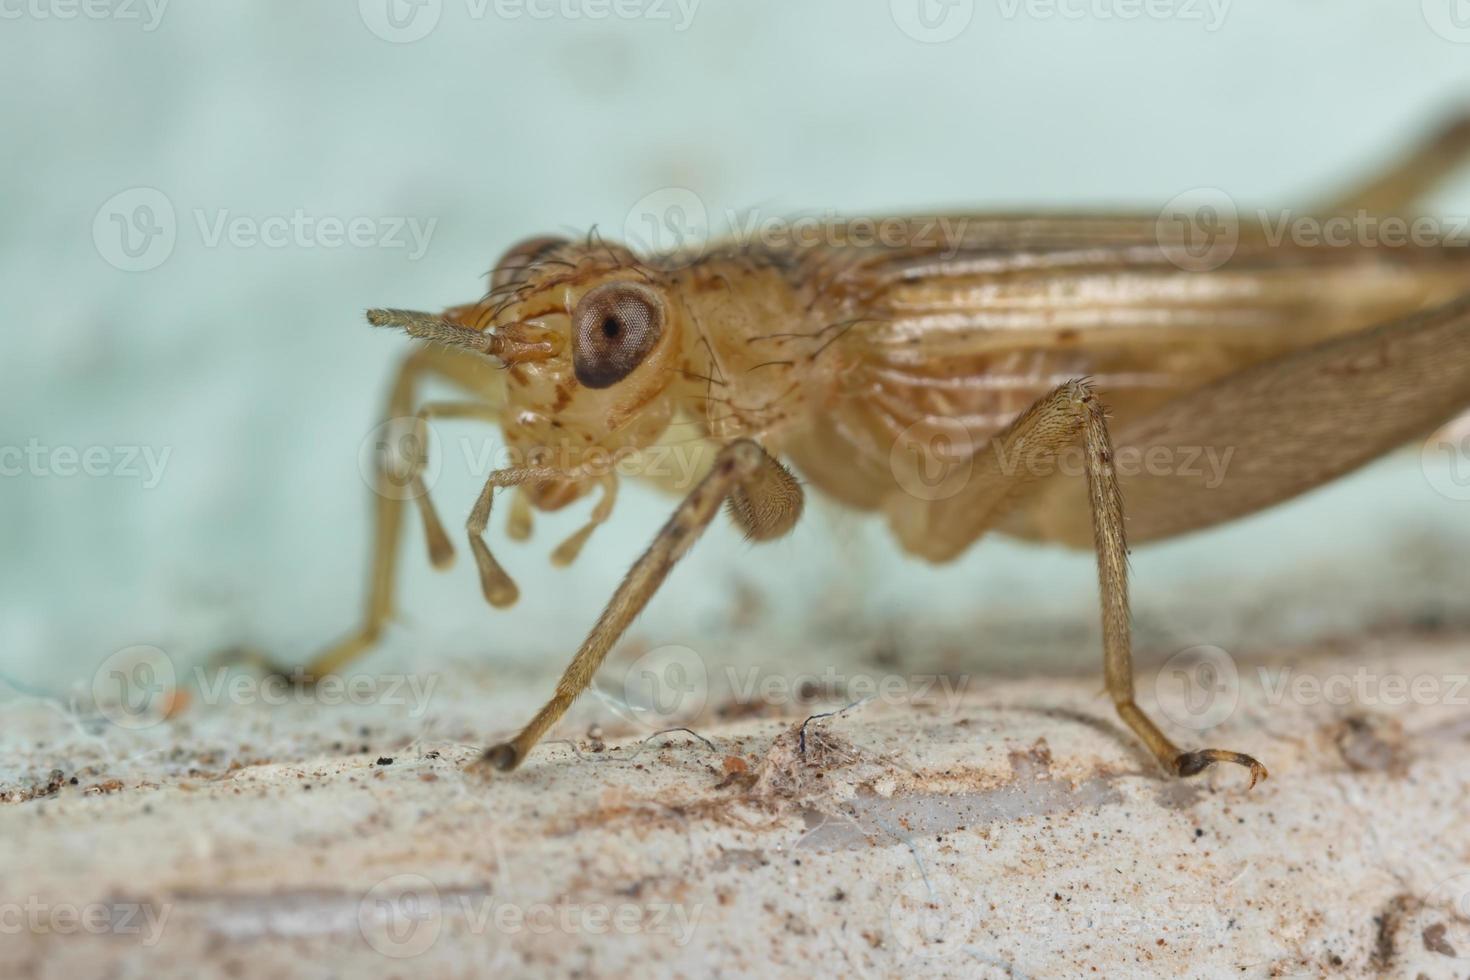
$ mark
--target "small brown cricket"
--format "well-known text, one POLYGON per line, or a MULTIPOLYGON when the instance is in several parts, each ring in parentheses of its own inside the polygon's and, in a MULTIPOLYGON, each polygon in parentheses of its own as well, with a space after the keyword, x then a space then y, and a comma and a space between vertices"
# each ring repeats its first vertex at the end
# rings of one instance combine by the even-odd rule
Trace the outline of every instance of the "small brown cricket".
MULTIPOLYGON (((932 220, 905 219, 903 240, 856 244, 843 226, 827 227, 819 243, 714 248, 699 254, 641 256, 603 240, 532 239, 512 249, 495 268, 487 296, 439 315, 376 309, 367 318, 425 341, 404 362, 387 405, 388 418, 481 417, 499 421, 508 445, 531 462, 492 473, 470 515, 467 533, 488 601, 508 606, 518 591, 482 539, 497 488, 517 487, 509 531, 528 535, 531 509, 556 510, 602 487, 589 523, 554 553, 568 562, 613 508, 617 475, 579 464, 584 457, 694 438, 708 449, 708 466, 612 597, 545 705, 513 740, 488 749, 481 763, 513 770, 586 687, 610 649, 722 506, 753 541, 785 535, 802 513, 803 481, 843 505, 883 514, 904 550, 937 563, 953 559, 987 532, 1095 549, 1100 575, 1105 681, 1120 716, 1171 774, 1188 777, 1221 760, 1249 767, 1252 785, 1267 772, 1253 757, 1215 748, 1180 751, 1134 702, 1125 532, 1135 542, 1156 541, 1256 511, 1331 480, 1436 427, 1470 405, 1470 249, 1445 239, 1396 247, 1361 241, 1316 247, 1243 225, 1226 229, 1234 249, 1207 271, 1188 269, 1198 241, 1155 215, 952 217, 959 239, 938 241, 932 220), (1193 468, 1115 467, 1114 448, 1145 454, 1228 447, 1234 460, 1218 486, 1193 468), (434 375, 459 385, 471 401, 415 405, 418 382, 434 375), (1082 451, 1083 475, 1051 466, 1063 453, 1082 451), (944 481, 961 464, 965 479, 944 481)), ((420 509, 436 567, 454 554, 419 477, 420 457, 407 475, 412 492, 376 495, 376 548, 364 623, 307 667, 309 677, 333 672, 376 642, 389 614, 405 496, 420 509)), ((1470 151, 1470 121, 1459 121, 1375 180, 1312 213, 1398 214, 1433 189, 1470 151)))

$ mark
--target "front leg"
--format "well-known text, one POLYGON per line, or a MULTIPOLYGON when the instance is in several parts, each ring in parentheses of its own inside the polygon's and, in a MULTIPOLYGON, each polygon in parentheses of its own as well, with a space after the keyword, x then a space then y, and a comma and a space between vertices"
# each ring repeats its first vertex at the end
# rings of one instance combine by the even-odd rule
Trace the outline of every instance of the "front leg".
POLYGON ((731 514, 755 540, 767 540, 789 529, 799 513, 802 499, 799 485, 781 465, 754 442, 743 438, 722 448, 711 471, 691 491, 630 570, 562 676, 551 699, 513 740, 489 748, 472 766, 507 771, 515 769, 534 746, 586 688, 614 644, 645 606, 674 566, 713 519, 724 501, 732 501, 731 514))

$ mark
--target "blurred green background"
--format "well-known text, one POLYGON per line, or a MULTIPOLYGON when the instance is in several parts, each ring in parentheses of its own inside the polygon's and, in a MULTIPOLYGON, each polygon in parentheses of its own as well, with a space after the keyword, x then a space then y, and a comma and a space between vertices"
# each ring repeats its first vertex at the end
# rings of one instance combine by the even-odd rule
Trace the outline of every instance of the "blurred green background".
MULTIPOLYGON (((321 2, 0 0, 0 123, 5 379, 0 389, 0 444, 16 462, 0 480, 0 673, 31 685, 66 686, 120 647, 154 643, 185 664, 232 642, 254 642, 295 663, 356 622, 366 569, 370 509, 358 461, 405 340, 364 326, 367 305, 435 307, 476 298, 498 253, 525 235, 599 227, 612 238, 639 227, 671 188, 692 191, 710 218, 755 207, 765 214, 1119 205, 1153 208, 1190 188, 1220 187, 1243 204, 1300 205, 1373 167, 1470 98, 1470 14, 1458 0, 1213 0, 582 0, 325 0, 321 2)), ((1455 615, 1465 594, 1466 502, 1439 492, 1412 450, 1342 484, 1261 517, 1134 556, 1141 621, 1168 647, 1274 633, 1321 634, 1362 619, 1455 615)), ((721 525, 691 554, 634 632, 669 643, 724 630, 737 596, 763 596, 768 635, 803 644, 827 630, 954 648, 997 664, 1018 659, 1025 623, 1082 623, 1061 644, 1089 665, 1095 656, 1092 558, 989 540, 956 565, 934 570, 899 557, 872 523, 817 505, 793 538, 752 550, 721 525)), ((431 573, 410 517, 399 625, 379 656, 561 662, 672 504, 662 496, 632 491, 574 568, 552 571, 546 555, 586 509, 544 520, 531 543, 509 545, 498 522, 490 534, 524 594, 511 612, 489 610, 465 555, 449 575, 431 573)), ((461 452, 447 455, 435 499, 454 536, 478 489, 461 452)), ((1443 210, 1470 209, 1470 181, 1444 194, 1443 210)), ((446 423, 445 438, 482 434, 446 423)))

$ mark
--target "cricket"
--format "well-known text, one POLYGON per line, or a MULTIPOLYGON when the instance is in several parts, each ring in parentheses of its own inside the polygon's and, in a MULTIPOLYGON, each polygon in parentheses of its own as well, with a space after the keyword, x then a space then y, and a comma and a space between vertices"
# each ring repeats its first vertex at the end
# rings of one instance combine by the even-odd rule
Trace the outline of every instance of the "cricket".
MULTIPOLYGON (((1258 759, 1226 747, 1177 747, 1134 701, 1128 549, 1249 515, 1337 478, 1437 428, 1470 407, 1470 247, 1448 235, 1390 247, 1380 242, 1303 242, 1244 217, 1225 222, 1213 212, 1176 222, 1156 213, 954 215, 955 241, 933 237, 934 219, 903 219, 904 240, 869 241, 837 223, 809 242, 716 244, 694 251, 644 255, 598 236, 532 238, 510 249, 494 268, 484 298, 435 313, 373 308, 369 323, 402 331, 417 342, 393 382, 384 417, 420 427, 439 417, 494 423, 522 464, 494 471, 470 511, 465 534, 487 601, 498 609, 515 603, 519 589, 485 540, 497 491, 512 490, 506 533, 519 540, 531 535, 533 511, 555 511, 596 495, 588 521, 551 556, 567 564, 614 513, 620 474, 581 461, 671 444, 703 451, 701 471, 604 607, 547 701, 511 740, 486 749, 475 768, 513 771, 588 685, 609 651, 722 509, 751 542, 773 541, 797 525, 807 491, 882 518, 905 553, 939 564, 955 558, 989 533, 1095 551, 1099 579, 1103 675, 1118 716, 1171 776, 1191 777, 1220 762, 1246 767, 1252 786, 1268 772, 1258 759), (1230 466, 1120 467, 1119 458, 1193 459, 1206 452, 1230 466), (464 400, 418 402, 425 379, 448 381, 464 400), (1054 465, 1071 452, 1081 467, 1054 465)), ((407 503, 419 512, 432 565, 449 566, 455 549, 419 476, 425 459, 410 452, 407 464, 384 460, 375 505, 375 545, 363 622, 303 668, 307 679, 338 671, 377 642, 390 615, 407 503)), ((1470 116, 1453 120, 1381 173, 1308 209, 1313 216, 1405 216, 1470 158, 1470 116)))

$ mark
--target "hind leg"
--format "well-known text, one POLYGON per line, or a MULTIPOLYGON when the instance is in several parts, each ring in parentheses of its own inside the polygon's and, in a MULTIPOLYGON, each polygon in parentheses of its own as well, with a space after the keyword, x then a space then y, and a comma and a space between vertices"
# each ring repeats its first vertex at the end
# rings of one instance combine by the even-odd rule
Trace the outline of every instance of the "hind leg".
POLYGON ((1361 211, 1389 215, 1402 215, 1470 162, 1470 113, 1453 118, 1389 166, 1341 195, 1322 210, 1330 215, 1361 211))
MULTIPOLYGON (((1180 750, 1135 702, 1128 586, 1128 553, 1123 506, 1104 412, 1087 381, 1065 383, 1040 399, 975 454, 961 459, 969 468, 958 472, 964 482, 961 492, 925 504, 917 511, 926 523, 909 523, 900 537, 905 547, 915 554, 944 553, 954 541, 975 541, 990 529, 1004 527, 1008 515, 1024 513, 1039 502, 1051 473, 1073 486, 1079 481, 1062 466, 1067 454, 1082 450, 1088 538, 1095 552, 1099 574, 1105 682, 1120 718, 1143 742, 1165 770, 1175 776, 1193 776, 1218 761, 1239 764, 1250 770, 1252 785, 1267 774, 1264 766, 1248 755, 1224 749, 1180 750)), ((896 497, 889 507, 902 507, 907 501, 896 497)))

